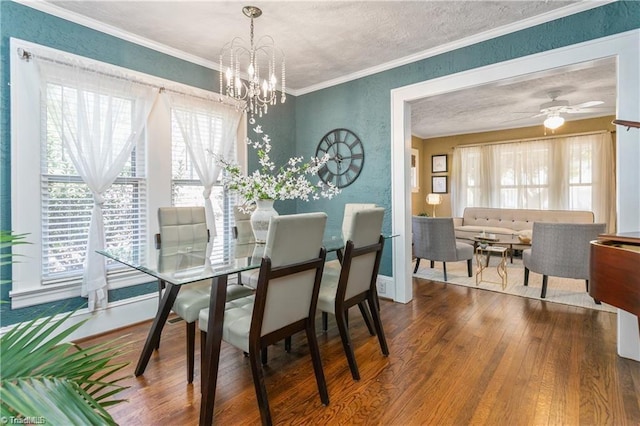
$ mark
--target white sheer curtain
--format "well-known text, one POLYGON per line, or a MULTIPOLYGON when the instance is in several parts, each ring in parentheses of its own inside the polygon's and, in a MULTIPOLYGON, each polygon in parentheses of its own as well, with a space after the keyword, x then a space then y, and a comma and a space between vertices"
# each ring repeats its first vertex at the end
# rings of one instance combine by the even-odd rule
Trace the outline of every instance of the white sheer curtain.
POLYGON ((237 140, 238 128, 243 112, 237 108, 221 103, 217 100, 210 100, 176 94, 171 94, 169 104, 180 130, 197 174, 204 188, 203 193, 207 224, 213 237, 217 234, 213 207, 210 197, 213 186, 217 181, 222 170, 215 158, 230 159, 234 151, 237 140))
POLYGON ((452 172, 451 193, 452 215, 455 217, 462 217, 464 208, 468 206, 483 206, 487 205, 487 201, 481 198, 484 192, 481 189, 483 185, 481 180, 483 175, 481 157, 482 151, 480 146, 460 146, 455 148, 452 161, 452 172))
POLYGON ((86 256, 84 262, 81 295, 88 298, 88 307, 91 312, 96 308, 106 306, 107 300, 105 257, 95 252, 105 248, 105 239, 102 207, 104 202, 103 195, 116 179, 130 156, 135 145, 143 133, 147 118, 157 94, 153 88, 138 84, 123 76, 113 76, 113 70, 101 71, 98 67, 89 70, 85 67, 36 57, 41 76, 41 90, 47 100, 48 123, 52 128, 53 137, 61 137, 65 148, 78 173, 92 192, 94 200, 89 230, 86 256))
POLYGON ((543 139, 456 147, 453 156, 452 181, 452 212, 454 216, 461 216, 466 206, 530 209, 564 209, 593 211, 596 222, 607 223, 609 232, 615 229, 615 186, 613 141, 609 132, 543 139))

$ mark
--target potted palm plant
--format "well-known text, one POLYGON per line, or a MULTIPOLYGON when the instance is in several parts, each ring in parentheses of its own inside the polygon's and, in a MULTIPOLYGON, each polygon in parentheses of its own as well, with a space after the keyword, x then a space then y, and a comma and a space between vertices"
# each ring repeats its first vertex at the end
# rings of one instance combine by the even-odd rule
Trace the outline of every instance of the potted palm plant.
MULTIPOLYGON (((0 363, 0 422, 4 424, 20 423, 39 424, 117 424, 105 408, 124 401, 113 397, 126 388, 119 383, 128 376, 119 375, 128 363, 116 363, 112 360, 122 352, 123 345, 115 346, 110 342, 85 348, 64 341, 86 321, 68 327, 64 324, 74 313, 70 312, 58 318, 54 315, 17 325, 0 337, 0 352, 2 356, 0 363)), ((0 231, 0 267, 14 261, 14 255, 8 250, 17 245, 26 243, 25 235, 17 235, 7 231, 0 231)))

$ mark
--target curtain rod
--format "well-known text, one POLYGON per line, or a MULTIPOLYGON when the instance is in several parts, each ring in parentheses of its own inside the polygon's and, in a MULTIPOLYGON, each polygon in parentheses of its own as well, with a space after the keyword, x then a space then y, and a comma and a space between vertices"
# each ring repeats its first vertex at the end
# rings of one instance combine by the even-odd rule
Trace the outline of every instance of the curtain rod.
MULTIPOLYGON (((225 99, 222 95, 218 95, 219 99, 213 99, 169 88, 162 85, 154 84, 143 81, 134 77, 128 77, 93 69, 86 66, 79 66, 75 64, 48 57, 43 55, 36 55, 20 47, 16 49, 19 58, 28 62, 35 57, 39 59, 61 65, 77 68, 83 71, 89 71, 104 76, 132 82, 140 85, 157 89, 159 93, 166 92, 187 96, 197 99, 207 101, 217 101, 226 105, 231 106, 239 110, 244 109, 244 107, 238 104, 225 99)), ((195 88, 198 90, 204 90, 206 89, 195 88)), ((214 97, 216 92, 211 92, 214 97)))
POLYGON ((457 145, 452 149, 461 148, 494 145, 507 144, 512 143, 525 142, 538 140, 539 141, 553 139, 572 137, 580 136, 593 135, 603 133, 615 133, 605 130, 600 130, 598 131, 585 132, 579 133, 575 133, 563 135, 559 135, 540 137, 533 137, 529 138, 508 140, 504 141, 500 141, 484 143, 480 143, 457 145))

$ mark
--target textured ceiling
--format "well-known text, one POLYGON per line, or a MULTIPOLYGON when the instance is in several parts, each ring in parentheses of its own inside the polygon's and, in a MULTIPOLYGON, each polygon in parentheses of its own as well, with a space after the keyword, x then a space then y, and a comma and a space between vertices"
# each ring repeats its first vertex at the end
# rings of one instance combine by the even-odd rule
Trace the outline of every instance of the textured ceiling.
POLYGON ((486 131, 541 125, 547 116, 533 117, 540 112, 540 105, 551 101, 549 93, 553 91, 559 91, 558 100, 567 100, 571 106, 591 101, 603 101, 601 105, 585 109, 589 112, 561 115, 568 121, 611 115, 616 115, 616 62, 614 57, 602 60, 574 65, 570 67, 554 69, 541 73, 525 75, 519 78, 481 86, 431 97, 412 103, 412 133, 422 138, 481 132, 486 131))
MULTIPOLYGON (((236 35, 248 39, 249 21, 242 13, 242 7, 251 4, 261 8, 264 14, 255 21, 256 38, 266 34, 271 35, 287 57, 287 90, 294 94, 301 94, 342 81, 423 57, 424 52, 434 52, 474 38, 507 32, 519 28, 534 19, 538 22, 575 12, 578 1, 379 1, 356 2, 336 1, 173 1, 133 1, 89 0, 85 1, 40 1, 49 12, 61 11, 63 17, 119 35, 131 35, 135 39, 163 45, 208 65, 216 64, 221 47, 236 35)), ((539 92, 550 84, 539 78, 536 83, 521 82, 512 87, 478 88, 479 93, 453 94, 442 97, 437 103, 432 98, 414 107, 413 125, 415 134, 424 137, 440 134, 434 129, 448 117, 456 116, 459 121, 464 111, 473 112, 465 121, 471 127, 499 125, 490 118, 496 115, 488 105, 502 106, 508 110, 538 111, 534 106, 547 101, 539 92), (535 100, 526 104, 511 104, 518 99, 535 100), (480 109, 484 118, 476 122, 480 109), (514 93, 517 87, 522 93, 514 93)), ((584 96, 579 94, 580 83, 567 76, 561 83, 572 88, 573 97, 566 97, 574 104, 594 99, 601 100, 605 95, 594 91, 584 96)), ((610 86, 610 82, 599 84, 593 74, 594 86, 610 86)), ((30 0, 18 0, 29 6, 30 0)))

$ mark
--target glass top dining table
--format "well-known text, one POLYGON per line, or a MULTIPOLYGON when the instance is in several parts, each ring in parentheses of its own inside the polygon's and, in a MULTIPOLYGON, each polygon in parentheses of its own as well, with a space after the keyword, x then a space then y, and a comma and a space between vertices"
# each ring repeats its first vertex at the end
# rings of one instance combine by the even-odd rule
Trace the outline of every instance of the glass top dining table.
MULTIPOLYGON (((152 255, 145 258, 131 251, 113 250, 97 250, 99 254, 147 274, 158 279, 174 285, 182 285, 216 277, 222 275, 228 275, 248 270, 259 268, 264 251, 265 245, 256 243, 241 244, 231 243, 221 250, 216 250, 211 242, 206 246, 198 247, 182 246, 156 249, 152 255)), ((342 236, 338 233, 328 232, 323 239, 323 245, 328 253, 337 251, 343 248, 345 243, 342 236)))
MULTIPOLYGON (((97 252, 108 258, 147 274, 165 283, 166 287, 134 372, 137 377, 143 374, 154 350, 158 345, 163 327, 167 320, 178 293, 182 285, 204 280, 212 280, 209 308, 209 321, 204 353, 204 366, 201 375, 201 390, 200 425, 212 425, 219 359, 222 337, 222 331, 228 276, 260 267, 265 244, 226 244, 224 249, 213 250, 212 241, 204 247, 181 246, 158 249, 144 260, 132 253, 113 250, 101 250, 97 252)), ((329 252, 335 252, 345 247, 341 232, 328 230, 323 240, 324 248, 329 252)))

